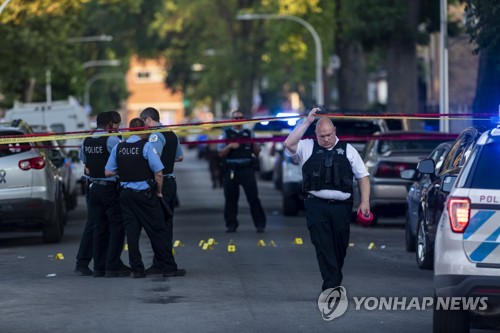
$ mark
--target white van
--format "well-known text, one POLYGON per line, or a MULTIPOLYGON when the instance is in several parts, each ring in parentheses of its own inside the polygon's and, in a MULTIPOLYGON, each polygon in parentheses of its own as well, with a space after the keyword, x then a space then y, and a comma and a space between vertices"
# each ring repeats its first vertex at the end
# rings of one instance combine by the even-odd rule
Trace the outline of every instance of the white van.
MULTIPOLYGON (((13 108, 6 111, 5 118, 6 121, 11 121, 15 119, 22 119, 30 125, 45 125, 56 133, 82 131, 90 130, 90 123, 87 115, 83 108, 75 98, 70 96, 68 100, 58 101, 54 101, 49 104, 45 102, 35 103, 27 103, 15 102, 13 108)), ((81 139, 73 139, 65 141, 64 145, 81 145, 81 139)))
MULTIPOLYGON (((89 118, 84 109, 74 97, 70 96, 67 100, 47 102, 27 103, 15 102, 13 108, 6 111, 5 117, 5 121, 11 121, 15 119, 21 119, 33 126, 46 126, 56 133, 90 131, 90 123, 89 118)), ((74 164, 73 171, 78 181, 83 174, 84 167, 78 160, 79 152, 83 139, 70 139, 58 142, 64 146, 70 146, 63 149, 68 155, 72 156, 74 164)))

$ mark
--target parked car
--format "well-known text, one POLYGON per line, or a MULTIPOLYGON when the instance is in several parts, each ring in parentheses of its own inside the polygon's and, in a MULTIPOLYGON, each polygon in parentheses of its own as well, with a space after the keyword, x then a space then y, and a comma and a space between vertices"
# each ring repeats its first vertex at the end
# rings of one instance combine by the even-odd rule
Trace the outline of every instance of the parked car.
MULTIPOLYGON (((370 174, 370 207, 374 214, 372 225, 376 225, 380 216, 395 216, 404 215, 406 211, 406 198, 411 182, 400 178, 401 171, 416 168, 418 162, 426 157, 441 143, 457 136, 439 133, 421 132, 394 131, 378 134, 368 142, 361 156, 370 174)), ((359 186, 355 181, 353 191, 354 209, 358 208, 360 201, 359 186)))
MULTIPOLYGON (((284 118, 283 120, 265 121, 255 123, 253 130, 255 138, 270 138, 269 142, 261 142, 261 151, 259 155, 259 174, 262 179, 267 180, 271 180, 273 177, 273 173, 275 166, 276 160, 279 156, 276 150, 276 143, 272 138, 287 136, 293 129, 298 118, 284 118)), ((298 114, 288 114, 285 116, 298 116, 298 114)), ((286 115, 278 114, 278 117, 286 115)))
MULTIPOLYGON (((68 210, 74 209, 77 205, 77 201, 79 190, 79 183, 74 171, 74 164, 71 157, 67 154, 66 149, 59 147, 61 143, 51 140, 40 142, 46 151, 47 154, 57 167, 59 173, 63 180, 66 200, 66 205, 68 210)), ((44 125, 33 125, 32 128, 35 133, 54 133, 51 129, 44 125)))
MULTIPOLYGON (((427 191, 431 182, 431 178, 429 174, 424 174, 420 173, 415 169, 409 169, 401 172, 401 178, 415 182, 410 187, 406 198, 407 210, 406 214, 405 235, 405 247, 408 252, 414 252, 416 247, 416 240, 417 228, 419 217, 419 211, 421 211, 421 198, 427 191)), ((428 157, 428 159, 432 159, 435 163, 435 173, 439 174, 445 158, 451 148, 453 143, 451 140, 440 144, 432 151, 428 157)))
MULTIPOLYGON (((62 160, 48 154, 47 149, 41 148, 41 143, 10 143, 12 144, 0 144, 0 229, 4 231, 20 229, 30 229, 41 230, 44 242, 59 242, 63 234, 67 215, 65 194, 63 181, 57 169, 62 160)), ((24 121, 14 119, 11 123, 0 123, 0 136, 33 134, 32 130, 24 121)))
MULTIPOLYGON (((304 209, 303 201, 305 194, 302 190, 302 171, 300 166, 289 157, 285 155, 282 164, 282 200, 283 214, 286 216, 293 216, 297 215, 300 209, 304 209)), ((362 136, 370 136, 378 132, 387 132, 388 128, 384 120, 380 119, 368 119, 341 118, 332 120, 337 128, 337 136, 342 139, 344 137, 352 139, 357 136, 357 141, 351 140, 347 141, 355 147, 358 151, 362 151, 367 142, 362 136)), ((303 138, 315 138, 315 132, 316 120, 304 134, 303 138)))
POLYGON ((459 309, 450 310, 435 308, 433 314, 433 331, 437 333, 446 332, 469 332, 470 327, 500 329, 500 254, 499 250, 500 240, 498 236, 500 228, 500 127, 484 132, 471 148, 456 156, 452 161, 461 161, 459 174, 449 173, 440 179, 440 191, 447 196, 445 207, 436 228, 434 274, 434 288, 436 297, 483 297, 488 298, 481 307, 471 311, 461 302, 459 309))
POLYGON ((442 182, 445 177, 457 175, 471 154, 474 147, 481 133, 478 129, 471 127, 462 131, 451 147, 438 173, 436 173, 436 167, 435 162, 431 159, 427 159, 420 161, 417 167, 418 172, 429 175, 431 181, 427 190, 421 194, 421 202, 418 217, 416 237, 416 259, 418 267, 422 269, 433 269, 434 246, 437 224, 444 209, 448 193, 442 190, 442 182))

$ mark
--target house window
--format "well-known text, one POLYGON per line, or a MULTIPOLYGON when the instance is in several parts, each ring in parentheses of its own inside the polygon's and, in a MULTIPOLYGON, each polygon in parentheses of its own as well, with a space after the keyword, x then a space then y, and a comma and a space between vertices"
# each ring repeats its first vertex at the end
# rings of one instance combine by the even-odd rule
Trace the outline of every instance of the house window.
POLYGON ((140 79, 148 79, 150 76, 150 72, 138 72, 137 74, 137 78, 140 79))

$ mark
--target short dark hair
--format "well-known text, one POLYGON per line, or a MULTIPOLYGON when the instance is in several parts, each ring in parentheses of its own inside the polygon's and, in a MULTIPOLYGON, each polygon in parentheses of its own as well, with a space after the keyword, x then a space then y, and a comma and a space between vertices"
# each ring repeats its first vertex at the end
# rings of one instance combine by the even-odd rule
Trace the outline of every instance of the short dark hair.
POLYGON ((139 118, 134 118, 130 121, 129 126, 130 130, 133 131, 138 131, 143 130, 143 129, 145 126, 145 124, 143 120, 139 118))
POLYGON ((121 122, 121 114, 116 111, 108 111, 111 116, 113 124, 120 124, 121 122))
POLYGON ((109 112, 102 112, 98 114, 96 118, 96 124, 98 128, 102 129, 106 129, 112 121, 112 118, 109 112))
POLYGON ((152 107, 148 107, 142 111, 140 115, 141 120, 142 119, 147 119, 145 118, 150 117, 153 121, 158 122, 160 121, 159 113, 158 110, 152 107))
POLYGON ((235 109, 230 112, 230 116, 233 117, 234 117, 235 112, 236 113, 240 113, 244 115, 245 115, 243 111, 239 108, 237 108, 235 109))

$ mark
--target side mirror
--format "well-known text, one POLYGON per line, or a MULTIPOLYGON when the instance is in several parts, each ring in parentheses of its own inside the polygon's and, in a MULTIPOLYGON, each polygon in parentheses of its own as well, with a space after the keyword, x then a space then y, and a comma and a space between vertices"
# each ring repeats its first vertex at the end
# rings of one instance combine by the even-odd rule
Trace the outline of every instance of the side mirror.
POLYGON ((417 168, 418 172, 422 173, 423 174, 429 174, 434 175, 435 173, 435 164, 434 160, 430 159, 424 159, 418 163, 417 168))
POLYGON ((68 155, 70 158, 72 162, 78 162, 79 160, 79 154, 78 150, 70 150, 68 153, 68 155))
POLYGON ((456 175, 447 175, 442 179, 441 186, 441 190, 445 193, 450 193, 450 192, 454 185, 456 181, 457 177, 456 175))
POLYGON ((418 179, 418 174, 416 170, 414 169, 409 169, 401 171, 400 176, 400 178, 407 180, 414 181, 418 179))
POLYGON ((49 154, 49 158, 52 162, 57 168, 58 168, 65 164, 64 163, 65 159, 60 150, 56 149, 49 149, 48 154, 49 154))

